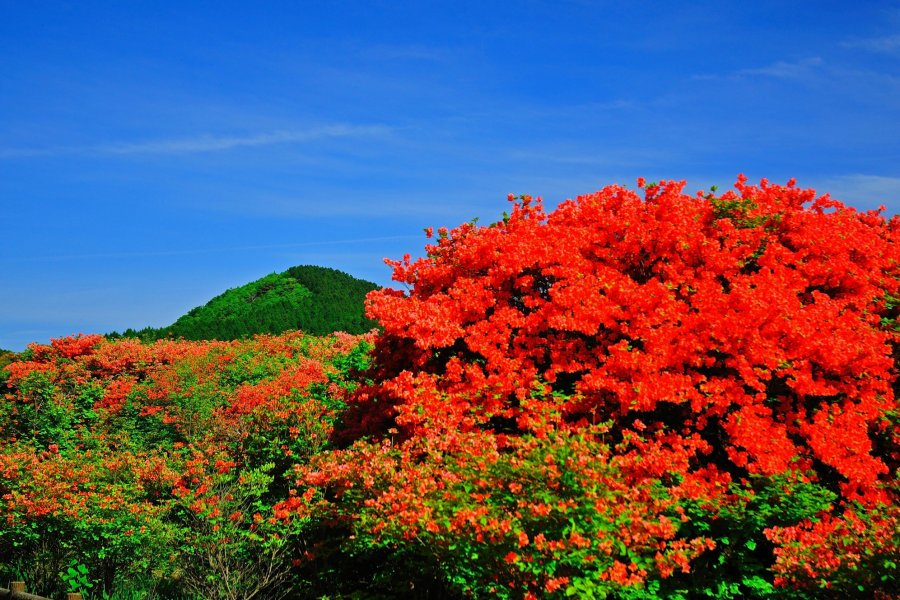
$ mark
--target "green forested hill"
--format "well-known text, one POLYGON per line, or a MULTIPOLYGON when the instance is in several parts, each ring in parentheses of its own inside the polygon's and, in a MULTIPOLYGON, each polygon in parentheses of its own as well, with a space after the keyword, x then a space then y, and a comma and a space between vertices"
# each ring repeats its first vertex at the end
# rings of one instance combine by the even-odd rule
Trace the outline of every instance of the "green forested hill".
POLYGON ((364 295, 378 287, 373 283, 358 279, 338 270, 315 266, 297 266, 279 274, 271 274, 240 287, 228 290, 202 306, 192 309, 169 326, 161 328, 148 328, 138 331, 128 330, 122 335, 151 339, 171 337, 193 340, 208 339, 236 339, 259 333, 277 333, 298 329, 313 335, 322 335, 336 331, 362 333, 374 327, 375 323, 364 317, 364 295))

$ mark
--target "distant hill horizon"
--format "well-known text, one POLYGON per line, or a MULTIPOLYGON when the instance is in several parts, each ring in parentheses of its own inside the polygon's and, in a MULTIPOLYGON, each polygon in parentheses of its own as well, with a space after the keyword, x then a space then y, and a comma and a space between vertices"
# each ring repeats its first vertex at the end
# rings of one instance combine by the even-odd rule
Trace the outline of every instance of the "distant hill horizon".
POLYGON ((294 266, 281 273, 273 273, 239 287, 226 290, 203 305, 193 308, 170 325, 158 328, 148 327, 138 330, 130 328, 121 333, 113 332, 106 337, 135 337, 147 341, 171 337, 192 340, 233 340, 260 334, 276 334, 292 330, 300 330, 312 335, 324 335, 337 331, 358 334, 368 331, 378 325, 364 315, 364 302, 366 294, 381 287, 374 283, 357 278, 336 269, 312 265, 294 266))

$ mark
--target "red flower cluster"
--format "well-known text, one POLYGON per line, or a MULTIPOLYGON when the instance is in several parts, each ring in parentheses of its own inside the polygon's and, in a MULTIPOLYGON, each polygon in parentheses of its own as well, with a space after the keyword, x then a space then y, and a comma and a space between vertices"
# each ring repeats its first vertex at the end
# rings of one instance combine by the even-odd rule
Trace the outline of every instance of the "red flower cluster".
POLYGON ((861 213, 793 184, 748 186, 741 177, 734 191, 719 197, 682 194, 683 183, 666 182, 646 187, 644 197, 616 185, 566 203, 547 216, 538 202, 524 196, 505 221, 485 227, 464 224, 429 246, 427 258, 394 263, 396 279, 413 287, 409 296, 387 290, 370 294, 368 313, 385 327, 377 344, 375 385, 357 395, 362 430, 377 433, 379 424, 393 420, 410 436, 454 429, 539 432, 548 425, 567 427, 612 419, 624 429, 638 417, 648 428, 695 435, 726 452, 728 460, 710 460, 717 469, 767 474, 826 465, 838 472, 847 493, 869 493, 896 462, 896 436, 875 449, 872 436, 885 429, 884 415, 897 406, 893 392, 895 331, 881 322, 893 318, 900 273, 899 223, 872 213, 861 213))

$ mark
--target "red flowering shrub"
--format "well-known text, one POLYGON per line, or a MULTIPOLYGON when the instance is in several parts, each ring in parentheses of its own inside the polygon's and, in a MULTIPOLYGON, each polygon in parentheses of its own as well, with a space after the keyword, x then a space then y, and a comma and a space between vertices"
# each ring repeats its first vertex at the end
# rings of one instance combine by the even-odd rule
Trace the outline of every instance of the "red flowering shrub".
MULTIPOLYGON (((633 484, 652 480, 707 519, 681 528, 681 534, 699 540, 703 531, 717 531, 714 555, 720 563, 734 560, 727 538, 736 534, 749 540, 731 582, 717 582, 720 598, 767 593, 771 586, 759 578, 774 561, 772 542, 763 535, 764 528, 786 525, 766 501, 755 502, 751 476, 770 488, 785 473, 806 473, 805 480, 837 495, 835 503, 811 502, 796 510, 794 525, 813 528, 822 511, 839 513, 846 501, 886 507, 898 500, 885 484, 896 480, 900 437, 889 416, 896 411, 894 350, 898 340, 894 327, 900 283, 899 221, 856 211, 811 190, 762 183, 752 187, 740 178, 733 193, 683 195, 683 183, 642 184, 644 197, 617 185, 564 203, 547 215, 539 202, 522 196, 503 221, 484 227, 470 223, 440 234, 423 259, 394 261, 394 279, 410 287, 408 294, 387 289, 369 294, 368 314, 383 326, 373 353, 372 381, 353 396, 343 439, 374 436, 372 449, 358 443, 348 453, 331 455, 314 472, 300 471, 300 484, 321 488, 370 539, 401 548, 435 543, 435 531, 481 542, 500 581, 518 581, 519 562, 494 560, 509 541, 492 533, 479 540, 467 521, 427 522, 436 502, 456 502, 459 492, 419 489, 425 482, 462 480, 463 489, 495 489, 484 465, 461 467, 454 451, 416 459, 424 440, 462 433, 473 447, 503 448, 514 456, 523 440, 550 438, 607 421, 619 480, 633 484), (392 427, 404 443, 392 449, 387 480, 381 475, 379 441, 392 427), (716 506, 744 506, 746 520, 728 520, 716 506), (443 466, 433 475, 418 473, 432 464, 443 466), (348 476, 345 460, 360 470, 348 476)), ((673 572, 659 565, 655 571, 642 566, 627 579, 618 579, 612 566, 597 569, 595 578, 651 589, 673 572)), ((537 589, 580 593, 560 581, 557 562, 534 573, 537 589)), ((779 570, 788 571, 787 562, 801 554, 779 553, 779 570)), ((655 523, 672 508, 657 507, 647 515, 655 523)), ((897 544, 884 536, 869 539, 869 544, 897 544)), ((497 518, 486 499, 484 519, 497 518)), ((522 470, 516 476, 527 482, 535 473, 522 470)), ((644 528, 641 519, 631 519, 628 527, 644 528)), ((460 588, 474 589, 475 575, 460 588)), ((628 546, 626 534, 614 538, 628 546)))
POLYGON ((900 284, 900 249, 895 242, 898 225, 872 213, 860 213, 791 185, 746 186, 741 179, 736 190, 721 197, 683 195, 682 184, 667 182, 645 188, 645 198, 616 185, 566 203, 547 216, 539 203, 524 197, 506 221, 486 227, 463 225, 428 247, 429 257, 395 263, 395 279, 413 287, 409 296, 387 290, 370 294, 368 312, 384 326, 375 357, 378 375, 375 386, 357 397, 367 424, 378 415, 393 420, 409 434, 442 429, 540 431, 549 410, 555 424, 579 424, 612 418, 625 427, 635 418, 701 433, 727 453, 717 468, 745 467, 755 473, 779 473, 794 461, 804 468, 820 464, 835 470, 847 489, 869 490, 888 469, 888 453, 873 448, 869 429, 879 429, 884 413, 894 407, 892 346, 897 334, 879 324, 900 284))

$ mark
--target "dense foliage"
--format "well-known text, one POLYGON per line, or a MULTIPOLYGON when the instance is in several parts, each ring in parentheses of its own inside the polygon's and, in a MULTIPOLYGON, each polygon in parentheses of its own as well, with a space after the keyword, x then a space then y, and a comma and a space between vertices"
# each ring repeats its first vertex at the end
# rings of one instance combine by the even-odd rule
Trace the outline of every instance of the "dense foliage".
POLYGON ((31 591, 57 597, 66 590, 131 597, 274 598, 303 581, 292 574, 292 561, 301 546, 296 534, 301 520, 278 518, 272 505, 291 497, 284 474, 324 449, 351 382, 345 377, 350 368, 361 366, 368 344, 361 338, 342 333, 318 338, 295 333, 229 342, 160 341, 148 345, 135 340, 108 341, 95 335, 56 339, 49 345, 34 344, 6 369, 8 390, 0 407, 0 558, 0 579, 23 578, 31 591))
POLYGON ((364 315, 364 302, 366 294, 378 288, 375 284, 355 278, 338 270, 315 266, 297 266, 279 274, 271 274, 250 283, 227 291, 209 301, 206 305, 194 308, 166 328, 147 328, 139 331, 127 330, 123 335, 127 337, 138 337, 147 341, 166 338, 182 338, 190 340, 234 340, 257 334, 277 334, 298 329, 312 335, 325 335, 337 330, 359 335, 375 327, 375 323, 364 315))
POLYGON ((640 183, 643 195, 615 185, 544 212, 540 201, 521 196, 501 222, 439 230, 424 259, 390 262, 408 292, 381 290, 368 294, 368 313, 382 328, 364 338, 340 334, 316 339, 298 333, 236 342, 109 341, 96 336, 68 338, 30 347, 3 370, 8 389, 0 414, 0 510, 0 574, 22 575, 49 591, 62 587, 192 598, 306 597, 355 598, 716 598, 893 597, 900 584, 900 406, 897 399, 898 317, 900 306, 900 220, 856 211, 793 184, 748 186, 742 177, 733 192, 685 195, 682 182, 640 183))

